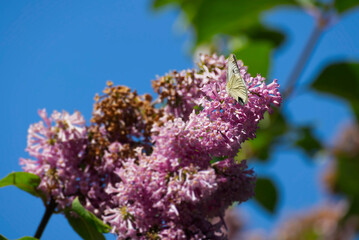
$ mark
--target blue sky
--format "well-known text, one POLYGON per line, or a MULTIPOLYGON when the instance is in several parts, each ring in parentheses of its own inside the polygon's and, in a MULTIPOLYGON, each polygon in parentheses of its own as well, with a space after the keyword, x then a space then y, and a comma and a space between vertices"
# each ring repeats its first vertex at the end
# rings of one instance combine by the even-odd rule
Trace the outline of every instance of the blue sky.
MULTIPOLYGON (((0 1, 0 79, 1 83, 0 106, 2 112, 0 120, 0 178, 13 171, 21 171, 18 159, 25 156, 27 129, 30 124, 39 121, 37 110, 44 107, 50 112, 63 109, 72 112, 78 109, 88 120, 91 114, 94 94, 103 90, 106 80, 111 80, 116 84, 127 85, 141 94, 146 92, 153 93, 150 80, 171 70, 189 68, 193 67, 192 58, 188 52, 188 44, 192 37, 188 32, 179 34, 174 25, 179 13, 174 10, 155 12, 150 11, 150 1, 88 1, 0 1)), ((331 144, 339 128, 350 121, 352 114, 346 103, 329 96, 322 96, 308 91, 306 87, 326 62, 338 59, 359 59, 359 29, 359 16, 358 11, 354 11, 340 18, 334 27, 324 34, 300 81, 300 87, 296 93, 283 107, 293 124, 313 124, 317 126, 316 136, 331 144)), ((310 163, 301 152, 278 147, 269 165, 255 165, 255 169, 260 175, 275 176, 281 195, 278 218, 273 218, 253 202, 244 203, 241 208, 251 227, 260 227, 268 230, 280 219, 288 213, 320 203, 325 196, 320 184, 320 174, 325 163, 310 163)), ((313 21, 310 16, 294 9, 284 9, 280 8, 266 14, 263 20, 270 26, 284 30, 288 35, 286 42, 273 54, 274 62, 270 78, 277 78, 283 86, 313 27, 313 21)), ((33 235, 44 211, 41 201, 13 187, 0 189, 0 233, 11 239, 27 235, 33 235)), ((68 224, 62 215, 53 215, 42 239, 80 239, 68 224)))

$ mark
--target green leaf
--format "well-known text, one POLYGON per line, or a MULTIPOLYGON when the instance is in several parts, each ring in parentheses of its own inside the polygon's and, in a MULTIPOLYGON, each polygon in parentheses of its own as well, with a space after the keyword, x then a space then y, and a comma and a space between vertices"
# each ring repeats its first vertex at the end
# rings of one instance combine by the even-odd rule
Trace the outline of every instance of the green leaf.
POLYGON ((255 196, 254 199, 262 206, 268 211, 273 214, 275 211, 277 206, 278 194, 277 190, 271 179, 267 178, 258 178, 256 184, 255 192, 255 196))
POLYGON ((65 213, 66 217, 73 228, 82 238, 86 240, 99 239, 105 239, 102 233, 108 233, 112 229, 108 225, 104 223, 93 214, 83 207, 77 197, 73 202, 71 210, 66 210, 65 213))
POLYGON ((227 157, 229 156, 224 156, 218 157, 214 156, 210 162, 210 164, 212 164, 222 161, 229 158, 227 157))
POLYGON ((154 9, 155 8, 156 9, 164 7, 171 4, 179 3, 181 1, 173 0, 155 0, 152 5, 154 9))
POLYGON ((203 106, 199 105, 200 106, 196 105, 192 108, 194 109, 196 114, 198 115, 204 108, 203 106))
MULTIPOLYGON (((18 239, 19 240, 37 240, 39 239, 32 237, 27 236, 23 237, 18 239)), ((9 240, 7 238, 0 234, 0 240, 9 240)))
POLYGON ((34 174, 25 172, 13 172, 8 175, 4 178, 0 180, 0 187, 3 187, 12 185, 17 187, 22 190, 27 192, 37 197, 43 197, 43 193, 37 189, 38 185, 39 185, 41 180, 40 177, 34 174))
POLYGON ((192 25, 196 33, 197 41, 197 45, 208 42, 212 39, 212 37, 218 34, 234 34, 243 33, 259 27, 260 25, 260 17, 263 12, 279 5, 285 4, 289 4, 293 5, 296 4, 296 0, 275 0, 269 1, 265 0, 249 1, 217 0, 171 0, 173 1, 165 0, 156 0, 153 7, 157 8, 173 4, 178 5, 185 14, 188 22, 192 25))
POLYGON ((346 196, 357 197, 359 198, 359 187, 358 189, 359 176, 358 172, 359 166, 359 157, 354 158, 347 156, 342 155, 338 157, 337 162, 337 178, 336 185, 335 187, 337 191, 346 195, 346 196))
POLYGON ((196 35, 195 46, 207 46, 214 52, 223 51, 231 38, 247 38, 246 46, 240 48, 230 49, 231 52, 235 52, 239 59, 243 60, 245 65, 249 67, 249 72, 255 75, 259 73, 263 76, 267 77, 270 61, 270 55, 273 48, 281 44, 284 38, 284 35, 275 30, 268 29, 262 25, 260 20, 263 12, 277 6, 284 4, 297 5, 297 0, 275 0, 269 1, 265 0, 249 1, 240 0, 236 1, 230 0, 154 0, 153 5, 155 9, 162 8, 166 6, 175 6, 180 8, 186 24, 189 24, 194 30, 196 35))
POLYGON ((276 30, 268 29, 265 27, 261 25, 259 25, 256 27, 248 29, 246 33, 249 38, 258 41, 262 41, 269 42, 271 45, 271 47, 277 47, 282 44, 285 39, 285 35, 283 33, 279 32, 276 30))
POLYGON ((103 222, 103 221, 99 219, 92 213, 83 207, 78 198, 75 198, 75 199, 72 204, 72 210, 85 219, 89 222, 92 222, 94 226, 95 225, 97 230, 102 233, 108 233, 111 229, 111 227, 103 222))
POLYGON ((278 109, 276 109, 273 114, 269 115, 267 112, 264 116, 264 119, 261 120, 259 124, 260 128, 257 130, 255 139, 246 141, 241 145, 241 149, 238 153, 235 159, 238 161, 244 159, 256 159, 262 161, 266 161, 270 158, 270 153, 274 146, 281 142, 284 134, 288 131, 289 127, 285 119, 278 109))
POLYGON ((359 155, 353 156, 348 156, 345 154, 340 154, 337 158, 337 165, 336 180, 334 188, 336 192, 346 196, 348 200, 350 206, 346 217, 353 215, 359 216, 359 191, 358 187, 359 177, 358 171, 359 167, 359 155))
POLYGON ((82 239, 87 240, 105 240, 105 238, 102 233, 98 232, 95 226, 88 222, 83 218, 79 216, 78 217, 72 216, 70 212, 69 211, 65 211, 65 215, 69 223, 76 232, 82 239))
POLYGON ((329 66, 322 72, 312 85, 315 90, 322 92, 330 93, 345 99, 350 103, 353 109, 354 113, 359 121, 359 63, 338 63, 329 66))
POLYGON ((313 134, 313 128, 306 126, 301 128, 300 127, 299 132, 300 137, 295 143, 295 145, 303 149, 308 156, 310 157, 314 157, 315 154, 321 149, 322 149, 322 145, 318 140, 313 134))
POLYGON ((359 1, 357 0, 335 0, 334 3, 335 1, 334 5, 336 10, 340 13, 341 13, 349 9, 359 5, 359 1))
POLYGON ((253 76, 257 76, 255 75, 260 74, 266 78, 268 72, 269 66, 270 56, 273 46, 270 42, 266 41, 254 41, 250 42, 240 49, 232 51, 237 57, 243 61, 244 65, 248 66, 248 72, 253 76))

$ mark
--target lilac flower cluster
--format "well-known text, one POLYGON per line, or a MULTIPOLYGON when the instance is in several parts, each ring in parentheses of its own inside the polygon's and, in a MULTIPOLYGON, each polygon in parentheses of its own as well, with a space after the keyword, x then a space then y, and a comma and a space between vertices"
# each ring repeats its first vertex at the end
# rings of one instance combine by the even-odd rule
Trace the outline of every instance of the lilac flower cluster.
POLYGON ((76 196, 79 196, 84 206, 110 224, 119 239, 226 239, 223 217, 226 209, 235 202, 244 202, 254 195, 255 176, 253 170, 249 169, 245 160, 239 162, 234 159, 243 142, 254 138, 259 123, 266 111, 270 112, 273 105, 279 106, 281 99, 276 80, 267 85, 261 76, 251 77, 242 62, 238 62, 242 76, 247 84, 249 100, 246 105, 242 106, 226 92, 226 61, 224 56, 201 56, 198 70, 176 71, 154 81, 153 86, 160 98, 155 102, 167 103, 162 109, 154 109, 152 100, 149 96, 142 98, 125 87, 110 84, 103 97, 97 97, 91 126, 86 128, 84 118, 77 112, 73 114, 54 112, 49 118, 44 109, 39 112, 44 121, 30 126, 27 151, 34 159, 21 159, 24 170, 36 174, 41 177, 40 189, 59 204, 59 210, 68 206, 76 196))
MULTIPOLYGON (((154 126, 152 138, 155 144, 153 149, 153 153, 149 156, 142 155, 139 149, 138 160, 127 161, 123 168, 115 170, 122 181, 113 186, 107 187, 107 191, 113 195, 113 201, 118 207, 107 210, 104 219, 114 227, 113 231, 117 233, 120 239, 226 239, 221 230, 224 224, 222 220, 214 224, 209 220, 214 217, 219 217, 223 220, 224 212, 234 201, 242 202, 253 196, 255 179, 253 171, 248 169, 245 161, 238 162, 234 161, 234 157, 238 151, 241 143, 250 138, 254 138, 258 123, 266 111, 271 110, 271 104, 279 105, 281 101, 277 82, 266 85, 263 78, 259 75, 254 78, 246 73, 246 68, 240 63, 242 75, 248 85, 249 95, 249 102, 243 107, 229 96, 225 90, 226 80, 226 74, 224 58, 202 56, 202 69, 192 74, 188 74, 188 78, 195 76, 195 79, 182 81, 188 85, 181 85, 182 96, 193 96, 188 98, 182 97, 178 112, 175 105, 167 108, 167 114, 174 114, 176 118, 172 121, 167 121, 163 126, 154 126), (190 94, 191 83, 199 83, 194 88, 201 86, 198 90, 197 98, 193 98, 194 94, 190 94), (197 103, 198 109, 186 116, 187 111, 183 111, 183 105, 193 107, 197 103), (223 161, 214 162, 219 159, 223 161)), ((170 88, 179 88, 176 81, 172 81, 176 86, 170 88)))
POLYGON ((37 160, 20 158, 20 163, 23 167, 24 171, 36 174, 41 177, 41 182, 38 188, 46 194, 48 198, 52 197, 59 204, 59 208, 63 208, 70 203, 71 203, 77 193, 81 190, 80 186, 87 186, 86 181, 81 181, 80 177, 82 173, 80 165, 84 157, 87 144, 87 133, 83 116, 78 111, 71 115, 65 111, 61 113, 54 111, 50 117, 47 116, 46 110, 39 110, 39 114, 44 121, 31 125, 28 132, 27 151, 31 157, 37 160))

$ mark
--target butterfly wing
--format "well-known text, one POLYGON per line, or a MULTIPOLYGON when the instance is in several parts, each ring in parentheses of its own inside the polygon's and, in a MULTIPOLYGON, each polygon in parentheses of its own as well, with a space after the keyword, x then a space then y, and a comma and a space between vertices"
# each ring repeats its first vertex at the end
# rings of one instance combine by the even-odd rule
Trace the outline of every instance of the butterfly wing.
POLYGON ((245 105, 248 101, 248 97, 247 88, 243 78, 242 77, 239 70, 235 56, 231 54, 228 59, 227 68, 227 85, 226 89, 228 94, 232 97, 236 99, 241 105, 245 105))

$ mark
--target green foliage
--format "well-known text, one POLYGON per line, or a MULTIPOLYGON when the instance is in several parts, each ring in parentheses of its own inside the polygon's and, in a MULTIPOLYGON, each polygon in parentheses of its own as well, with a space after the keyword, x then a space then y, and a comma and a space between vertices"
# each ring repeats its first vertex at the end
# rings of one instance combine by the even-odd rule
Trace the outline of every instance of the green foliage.
POLYGON ((82 218, 80 217, 75 217, 70 214, 71 213, 65 212, 66 217, 69 223, 82 239, 87 240, 105 240, 105 237, 94 228, 94 226, 82 218))
POLYGON ((255 75, 260 74, 263 76, 267 76, 268 71, 269 67, 270 55, 273 45, 268 41, 252 41, 254 42, 250 42, 243 47, 240 48, 232 51, 239 59, 243 60, 243 61, 248 68, 248 72, 250 72, 252 76, 257 76, 255 75))
POLYGON ((4 178, 0 180, 0 188, 3 187, 12 185, 17 187, 22 190, 27 192, 37 197, 45 198, 43 193, 37 189, 38 185, 39 185, 41 180, 40 177, 34 174, 25 172, 13 172, 8 175, 4 178))
POLYGON ((196 105, 192 108, 194 109, 196 114, 198 114, 205 108, 203 106, 199 105, 200 106, 196 105))
MULTIPOLYGON (((23 237, 16 240, 37 240, 39 239, 32 237, 27 236, 23 237)), ((0 234, 0 240, 9 240, 7 238, 0 234)))
POLYGON ((249 159, 255 159, 261 161, 266 161, 270 158, 270 153, 275 145, 279 143, 283 137, 283 134, 287 133, 289 127, 285 119, 280 111, 276 110, 270 115, 266 113, 263 120, 261 120, 260 124, 260 128, 257 132, 255 139, 247 141, 241 146, 241 151, 236 155, 236 160, 249 159))
POLYGON ((343 194, 348 198, 350 205, 348 215, 355 215, 359 216, 359 187, 358 189, 359 176, 358 172, 359 166, 359 155, 354 158, 350 156, 346 156, 345 154, 340 154, 342 155, 337 156, 337 165, 336 180, 334 188, 336 192, 343 194))
POLYGON ((298 131, 299 135, 299 139, 295 142, 295 146, 299 147, 304 150, 306 154, 310 157, 314 157, 314 156, 317 152, 323 148, 322 144, 320 142, 313 134, 313 128, 311 127, 306 126, 301 128, 298 131))
POLYGON ((249 29, 246 33, 246 34, 249 38, 254 40, 257 41, 266 41, 271 44, 272 47, 277 47, 281 45, 285 39, 285 35, 280 32, 266 28, 260 25, 257 26, 257 27, 249 29))
POLYGON ((153 5, 155 9, 173 5, 180 7, 188 22, 194 30, 196 35, 196 46, 204 44, 212 44, 213 49, 219 48, 223 41, 216 42, 214 38, 220 36, 221 40, 227 41, 227 46, 230 41, 237 42, 244 38, 248 40, 239 46, 229 47, 228 50, 235 53, 239 59, 243 60, 245 65, 250 66, 249 72, 255 76, 258 72, 263 76, 267 76, 270 62, 270 54, 273 49, 283 42, 284 35, 276 31, 265 28, 260 22, 261 14, 265 11, 282 4, 296 5, 296 0, 278 0, 268 1, 264 0, 250 1, 216 0, 154 0, 153 5))
POLYGON ((348 101, 351 105, 354 111, 355 115, 358 121, 359 119, 359 63, 336 63, 326 68, 315 81, 312 86, 315 90, 336 95, 348 101))
POLYGON ((355 7, 359 5, 359 1, 357 0, 335 0, 334 3, 335 9, 340 13, 341 13, 351 8, 355 7))
POLYGON ((85 240, 98 240, 105 239, 102 233, 108 233, 111 227, 104 223, 93 214, 84 208, 79 201, 77 197, 73 202, 71 210, 67 209, 65 212, 66 217, 69 223, 78 234, 85 240))
POLYGON ((231 35, 240 33, 242 34, 253 29, 259 28, 261 26, 260 21, 260 16, 263 11, 268 10, 280 4, 289 4, 293 5, 297 2, 293 0, 275 0, 269 1, 265 0, 249 1, 215 0, 176 0, 172 1, 166 0, 154 0, 154 7, 157 8, 172 4, 178 4, 186 15, 187 19, 191 24, 196 32, 197 44, 205 43, 210 41, 212 37, 218 34, 227 34, 231 35))
POLYGON ((255 193, 255 197, 254 199, 263 207, 268 211, 273 214, 276 210, 278 199, 278 192, 274 184, 271 179, 267 178, 258 178, 256 184, 255 193))
POLYGON ((218 162, 222 161, 228 158, 228 156, 224 156, 218 157, 214 156, 210 162, 210 164, 214 164, 218 162))

